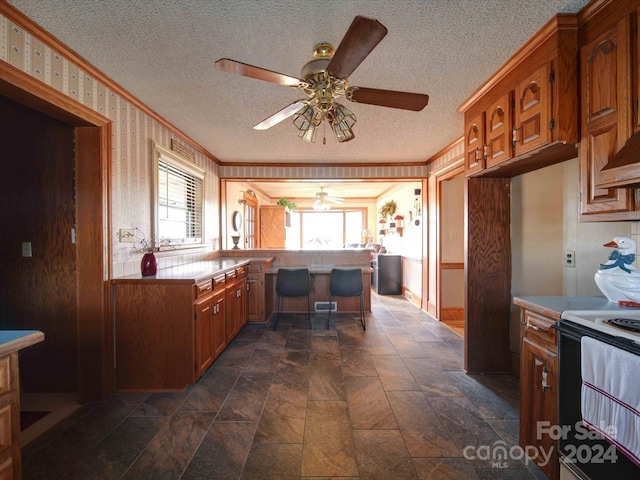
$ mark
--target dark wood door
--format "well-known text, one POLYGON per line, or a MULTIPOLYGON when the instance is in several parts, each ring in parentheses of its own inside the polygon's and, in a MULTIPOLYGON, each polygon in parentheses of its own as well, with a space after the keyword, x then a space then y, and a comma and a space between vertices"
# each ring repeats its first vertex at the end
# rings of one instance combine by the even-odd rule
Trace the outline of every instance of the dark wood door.
POLYGON ((0 329, 35 329, 44 331, 45 341, 21 352, 20 361, 22 390, 28 392, 77 392, 76 267, 76 250, 74 242, 75 214, 75 191, 74 128, 68 125, 0 96, 0 143, 3 147, 3 172, 0 176, 0 220, 3 226, 0 230, 0 329))

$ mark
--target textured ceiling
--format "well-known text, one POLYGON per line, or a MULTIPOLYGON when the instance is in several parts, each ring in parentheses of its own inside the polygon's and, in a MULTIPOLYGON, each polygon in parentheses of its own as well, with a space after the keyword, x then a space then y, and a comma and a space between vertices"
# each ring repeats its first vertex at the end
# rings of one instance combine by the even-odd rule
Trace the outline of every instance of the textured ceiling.
POLYGON ((456 108, 557 12, 578 12, 586 0, 350 0, 295 1, 287 0, 54 0, 7 0, 25 14, 216 156, 222 162, 403 162, 424 161, 461 136, 464 122, 456 108), (388 28, 389 33, 348 79, 351 86, 410 91, 430 94, 429 105, 421 113, 345 102, 357 117, 354 141, 337 145, 327 131, 327 144, 323 146, 321 132, 314 145, 301 140, 289 119, 263 132, 251 127, 303 95, 298 90, 215 70, 214 61, 226 57, 297 77, 316 44, 327 41, 337 47, 356 14, 377 19, 388 28))

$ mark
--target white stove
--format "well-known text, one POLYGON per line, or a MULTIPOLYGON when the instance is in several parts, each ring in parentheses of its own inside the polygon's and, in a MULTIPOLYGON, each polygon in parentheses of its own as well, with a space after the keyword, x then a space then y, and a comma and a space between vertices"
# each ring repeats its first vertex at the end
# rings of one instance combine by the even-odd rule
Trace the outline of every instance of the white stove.
POLYGON ((562 320, 568 321, 615 337, 621 337, 631 341, 640 347, 640 331, 635 331, 609 323, 609 320, 621 319, 620 323, 629 323, 634 322, 640 324, 640 309, 629 310, 623 309, 617 310, 572 310, 564 311, 561 316, 562 320), (630 320, 631 322, 626 322, 623 320, 630 320))

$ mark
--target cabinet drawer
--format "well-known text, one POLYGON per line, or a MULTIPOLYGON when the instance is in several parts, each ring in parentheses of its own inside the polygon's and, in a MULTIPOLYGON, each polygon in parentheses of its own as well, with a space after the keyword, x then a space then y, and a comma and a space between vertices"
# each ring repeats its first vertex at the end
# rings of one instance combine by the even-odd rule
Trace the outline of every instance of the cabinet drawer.
POLYGON ((227 282, 229 282, 234 281, 237 277, 237 275, 236 270, 231 270, 226 273, 226 278, 227 282))
POLYGON ((10 457, 0 464, 0 480, 14 480, 13 465, 13 459, 10 457))
POLYGON ((220 288, 224 288, 224 287, 226 283, 226 278, 225 274, 220 274, 212 279, 213 287, 214 290, 218 290, 220 288))
POLYGON ((248 269, 247 266, 243 266, 236 268, 236 275, 238 279, 246 277, 248 273, 248 269))
POLYGON ((552 326, 555 322, 551 319, 542 315, 525 309, 521 316, 522 324, 522 336, 548 344, 553 347, 552 350, 557 353, 557 347, 556 330, 552 326))
POLYGON ((0 395, 9 392, 11 387, 10 382, 10 356, 6 355, 0 359, 0 395))
POLYGON ((199 284, 196 285, 196 298, 200 298, 209 294, 213 292, 213 282, 210 280, 206 282, 199 284))
POLYGON ((12 404, 10 403, 0 409, 0 452, 1 452, 11 447, 12 443, 12 425, 11 410, 12 404))

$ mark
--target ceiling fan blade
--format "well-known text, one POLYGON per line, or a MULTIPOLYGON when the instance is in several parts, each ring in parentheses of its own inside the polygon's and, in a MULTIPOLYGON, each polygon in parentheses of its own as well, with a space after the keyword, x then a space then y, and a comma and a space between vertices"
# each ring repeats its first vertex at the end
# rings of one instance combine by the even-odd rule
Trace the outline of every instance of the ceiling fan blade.
POLYGON ((264 120, 253 127, 254 129, 259 130, 265 130, 273 126, 290 117, 303 107, 308 104, 308 101, 299 100, 287 106, 282 109, 264 120))
POLYGON ((346 94, 347 100, 354 102, 402 109, 416 111, 420 111, 428 104, 429 96, 425 94, 368 88, 360 87, 348 87, 346 94))
POLYGON ((340 204, 345 202, 346 201, 342 198, 332 197, 326 197, 326 199, 327 201, 340 204))
POLYGON ((226 58, 222 58, 215 62, 216 69, 230 73, 237 74, 285 86, 298 87, 305 85, 307 83, 298 78, 261 68, 226 58))
POLYGON ((341 79, 348 78, 384 37, 387 33, 387 28, 376 20, 360 16, 356 16, 337 49, 332 59, 327 67, 327 72, 334 77, 341 79))

